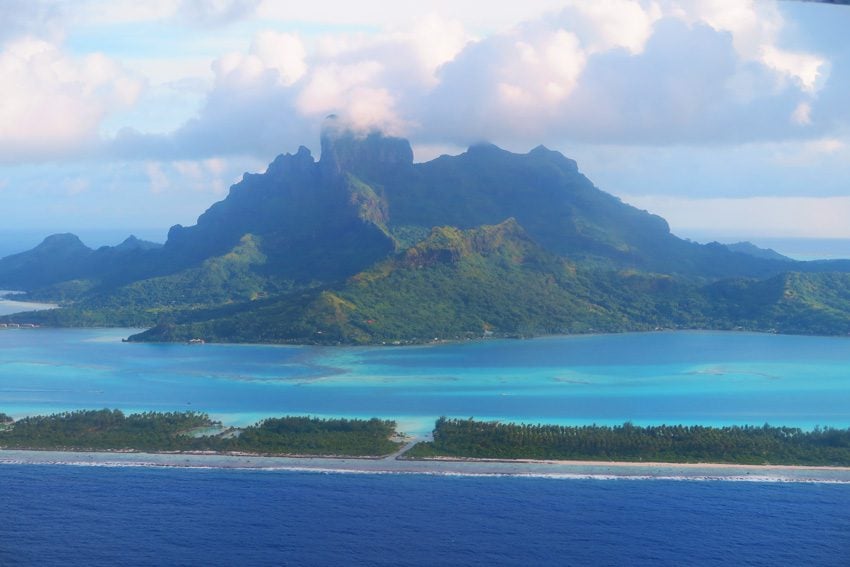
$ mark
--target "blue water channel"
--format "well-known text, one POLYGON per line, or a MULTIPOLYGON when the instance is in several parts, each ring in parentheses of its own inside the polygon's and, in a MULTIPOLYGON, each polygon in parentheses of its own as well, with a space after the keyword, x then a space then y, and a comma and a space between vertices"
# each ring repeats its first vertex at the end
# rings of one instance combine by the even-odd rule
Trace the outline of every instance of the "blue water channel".
POLYGON ((809 428, 816 426, 850 427, 850 339, 713 332, 681 332, 553 337, 525 340, 499 340, 406 347, 332 347, 241 345, 133 344, 120 341, 134 331, 125 329, 0 329, 0 411, 16 417, 77 409, 118 408, 127 411, 201 410, 232 425, 245 425, 267 416, 290 414, 393 418, 409 433, 427 433, 438 416, 568 424, 675 423, 715 425, 768 423, 809 428))

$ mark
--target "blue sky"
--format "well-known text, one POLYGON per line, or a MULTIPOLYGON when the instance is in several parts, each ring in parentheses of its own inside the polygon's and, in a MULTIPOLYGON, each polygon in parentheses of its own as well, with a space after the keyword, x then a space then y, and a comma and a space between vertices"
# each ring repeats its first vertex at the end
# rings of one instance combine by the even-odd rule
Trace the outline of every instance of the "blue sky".
POLYGON ((3 229, 84 230, 96 227, 165 229, 175 223, 189 224, 247 171, 262 171, 278 153, 293 152, 303 143, 318 153, 318 134, 323 116, 336 112, 357 129, 379 129, 409 138, 420 161, 486 140, 522 153, 541 143, 569 155, 600 188, 667 218, 676 234, 702 239, 778 237, 850 238, 850 39, 850 7, 794 2, 730 0, 528 0, 518 3, 395 0, 284 2, 269 0, 88 0, 68 1, 6 0, 0 8, 0 200, 4 205, 3 229))

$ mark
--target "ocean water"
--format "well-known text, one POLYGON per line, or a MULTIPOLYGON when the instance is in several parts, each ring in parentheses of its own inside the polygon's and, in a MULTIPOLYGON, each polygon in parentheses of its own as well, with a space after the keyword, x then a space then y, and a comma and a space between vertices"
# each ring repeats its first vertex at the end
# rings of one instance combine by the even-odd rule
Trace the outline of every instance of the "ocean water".
POLYGON ((408 433, 427 434, 438 416, 572 424, 619 424, 629 420, 637 424, 681 423, 816 426, 850 427, 850 339, 711 332, 679 332, 539 338, 532 340, 500 340, 412 347, 336 348, 244 345, 127 344, 120 341, 133 330, 0 330, 0 411, 19 416, 85 408, 168 411, 183 409, 205 411, 229 424, 247 424, 263 417, 286 414, 394 418, 408 433))
MULTIPOLYGON (((850 554, 850 485, 846 483, 548 478, 438 474, 370 474, 156 467, 0 464, 0 565, 598 565, 847 565, 850 554)), ((115 407, 127 410, 203 410, 232 423, 248 423, 261 417, 286 413, 393 417, 411 432, 426 433, 438 415, 570 423, 761 423, 850 426, 850 339, 705 332, 581 336, 391 348, 335 348, 238 345, 162 345, 121 343, 131 330, 32 330, 0 330, 0 411, 17 416, 80 408, 115 407)))
POLYGON ((0 523, 0 565, 676 565, 847 565, 850 550, 850 492, 845 485, 637 480, 557 480, 537 478, 302 473, 289 472, 0 465, 0 500, 5 520, 0 523))

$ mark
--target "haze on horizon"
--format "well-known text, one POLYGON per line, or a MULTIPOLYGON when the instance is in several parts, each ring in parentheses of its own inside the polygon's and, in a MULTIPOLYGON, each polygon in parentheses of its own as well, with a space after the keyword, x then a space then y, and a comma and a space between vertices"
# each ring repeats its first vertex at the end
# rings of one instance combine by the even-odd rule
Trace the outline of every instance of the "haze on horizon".
POLYGON ((462 3, 397 1, 287 3, 264 0, 51 1, 13 0, 0 4, 0 76, 6 89, 0 109, 0 197, 6 212, 2 229, 165 228, 175 223, 189 224, 246 171, 263 171, 274 156, 307 145, 317 154, 321 119, 334 112, 360 130, 378 129, 411 139, 418 162, 485 140, 522 153, 541 143, 570 156, 600 188, 668 219, 676 235, 708 239, 774 237, 850 238, 850 109, 845 102, 850 91, 850 7, 798 2, 723 0, 606 0, 533 0, 505 7, 477 0, 462 3))

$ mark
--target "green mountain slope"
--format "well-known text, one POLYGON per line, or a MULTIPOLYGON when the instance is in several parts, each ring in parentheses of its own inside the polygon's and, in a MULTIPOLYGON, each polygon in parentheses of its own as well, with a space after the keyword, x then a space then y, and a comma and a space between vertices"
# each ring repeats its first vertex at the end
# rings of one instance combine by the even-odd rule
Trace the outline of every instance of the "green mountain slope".
POLYGON ((569 263, 544 251, 531 240, 514 219, 501 224, 462 231, 453 227, 436 227, 425 240, 364 272, 357 274, 336 289, 323 289, 294 295, 277 302, 260 304, 256 308, 189 325, 164 325, 143 335, 140 339, 208 337, 218 340, 243 340, 257 335, 268 341, 319 342, 379 342, 441 338, 479 337, 489 333, 508 334, 587 331, 593 328, 612 329, 616 327, 617 315, 588 302, 581 292, 585 286, 569 263))
POLYGON ((227 254, 205 260, 201 264, 174 274, 140 280, 104 291, 90 290, 81 298, 61 309, 25 314, 29 321, 47 325, 78 326, 151 326, 180 314, 188 314, 211 307, 257 300, 271 293, 281 293, 273 279, 260 276, 257 270, 265 264, 266 258, 261 252, 257 236, 247 235, 227 254))
POLYGON ((333 288, 318 289, 237 308, 194 313, 191 318, 167 323, 136 336, 133 340, 188 340, 199 336, 207 340, 238 342, 248 341, 312 343, 395 343, 462 339, 489 336, 526 336, 556 333, 608 332, 662 328, 702 328, 768 330, 802 333, 829 333, 850 331, 850 274, 789 274, 766 280, 732 280, 705 286, 681 278, 631 271, 606 271, 579 267, 540 248, 513 218, 501 224, 466 230, 449 227, 435 227, 426 239, 333 288))
POLYGON ((799 273, 791 272, 763 280, 740 280, 719 282, 706 288, 705 293, 709 301, 716 306, 717 316, 742 327, 785 333, 836 335, 850 334, 850 273, 799 273))

